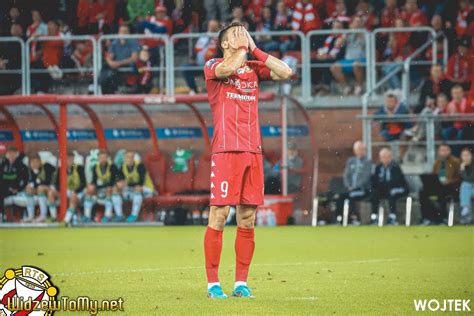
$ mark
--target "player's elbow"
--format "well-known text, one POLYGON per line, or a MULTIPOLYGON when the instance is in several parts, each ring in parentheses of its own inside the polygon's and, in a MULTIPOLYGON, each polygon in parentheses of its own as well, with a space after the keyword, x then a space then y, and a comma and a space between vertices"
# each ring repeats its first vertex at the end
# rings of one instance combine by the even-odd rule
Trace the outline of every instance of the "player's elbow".
POLYGON ((220 78, 225 78, 230 76, 236 71, 231 66, 222 64, 216 69, 216 76, 220 78))

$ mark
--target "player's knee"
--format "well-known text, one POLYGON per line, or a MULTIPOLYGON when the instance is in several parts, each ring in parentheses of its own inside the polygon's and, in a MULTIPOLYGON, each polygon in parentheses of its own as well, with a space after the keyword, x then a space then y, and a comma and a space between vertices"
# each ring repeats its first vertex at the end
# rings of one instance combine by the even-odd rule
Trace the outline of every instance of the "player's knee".
POLYGON ((214 229, 219 230, 223 230, 229 213, 229 207, 218 207, 211 209, 211 213, 209 219, 209 226, 214 229))
POLYGON ((255 210, 251 209, 246 209, 242 210, 239 210, 237 215, 238 217, 238 226, 244 228, 253 228, 255 223, 255 214, 256 214, 255 210))
POLYGON ((90 184, 89 184, 87 188, 86 193, 89 197, 90 196, 94 195, 95 189, 94 185, 90 184))

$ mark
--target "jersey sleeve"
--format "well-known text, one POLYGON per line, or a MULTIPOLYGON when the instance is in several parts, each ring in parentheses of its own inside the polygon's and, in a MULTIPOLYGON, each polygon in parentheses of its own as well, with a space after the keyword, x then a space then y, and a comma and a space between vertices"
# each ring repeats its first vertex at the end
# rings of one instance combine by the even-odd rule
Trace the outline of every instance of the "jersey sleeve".
POLYGON ((206 80, 210 80, 217 79, 217 77, 215 73, 215 71, 218 65, 223 61, 222 59, 212 58, 207 61, 204 66, 204 72, 205 78, 206 80))
POLYGON ((271 80, 271 70, 261 61, 252 61, 251 63, 251 67, 253 68, 257 75, 260 81, 264 81, 271 80))

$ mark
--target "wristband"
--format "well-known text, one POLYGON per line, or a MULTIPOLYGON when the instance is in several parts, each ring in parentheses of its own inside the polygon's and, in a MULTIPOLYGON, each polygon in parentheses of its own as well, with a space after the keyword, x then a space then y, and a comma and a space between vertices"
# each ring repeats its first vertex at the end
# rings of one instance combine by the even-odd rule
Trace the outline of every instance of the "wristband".
POLYGON ((268 54, 259 49, 259 48, 255 47, 252 51, 252 54, 256 59, 265 63, 269 56, 268 54))
POLYGON ((248 54, 248 47, 246 46, 239 46, 238 49, 244 49, 248 54))

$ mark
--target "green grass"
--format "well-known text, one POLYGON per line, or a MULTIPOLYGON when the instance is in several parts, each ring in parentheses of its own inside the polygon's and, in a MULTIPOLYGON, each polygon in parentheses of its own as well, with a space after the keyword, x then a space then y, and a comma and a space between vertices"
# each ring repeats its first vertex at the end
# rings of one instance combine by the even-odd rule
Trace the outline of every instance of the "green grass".
MULTIPOLYGON (((406 315, 414 312, 413 299, 443 299, 458 298, 471 299, 470 307, 474 311, 474 227, 353 227, 349 228, 329 227, 316 228, 300 227, 256 228, 256 250, 248 284, 254 289, 255 300, 232 299, 216 301, 207 299, 202 242, 204 227, 148 227, 141 228, 0 229, 0 269, 17 268, 23 265, 35 265, 49 272, 53 283, 60 288, 60 295, 73 297, 83 295, 98 299, 124 297, 125 312, 118 315, 223 314, 342 314, 406 315)), ((229 293, 233 283, 235 257, 233 247, 235 228, 229 226, 224 235, 224 244, 220 272, 221 282, 225 290, 229 293)))

